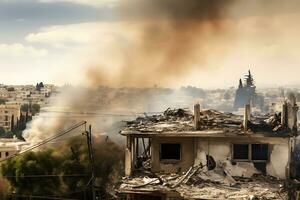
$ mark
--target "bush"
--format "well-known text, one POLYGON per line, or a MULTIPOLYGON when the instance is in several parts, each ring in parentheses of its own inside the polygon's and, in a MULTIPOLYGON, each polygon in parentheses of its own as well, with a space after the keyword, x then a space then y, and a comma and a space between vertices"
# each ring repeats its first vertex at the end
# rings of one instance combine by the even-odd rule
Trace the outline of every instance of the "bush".
POLYGON ((0 105, 3 104, 4 104, 8 101, 7 100, 0 98, 0 105))
MULTIPOLYGON (((2 165, 2 174, 5 176, 15 176, 6 178, 11 185, 11 189, 17 193, 27 195, 25 194, 47 196, 56 195, 63 196, 67 198, 71 198, 84 199, 84 193, 82 192, 74 193, 74 191, 86 189, 86 185, 89 181, 91 177, 91 167, 89 161, 87 146, 85 137, 80 136, 69 140, 59 148, 48 148, 38 152, 30 152, 18 157, 9 160, 2 165), (74 174, 81 174, 81 176, 43 177, 23 177, 27 175, 50 175, 53 174, 61 175, 74 174), (71 195, 63 195, 63 194, 73 193, 71 195)), ((96 183, 101 199, 108 199, 109 195, 109 189, 117 183, 123 171, 123 152, 119 146, 112 142, 95 142, 94 144, 94 151, 96 175, 96 183)))

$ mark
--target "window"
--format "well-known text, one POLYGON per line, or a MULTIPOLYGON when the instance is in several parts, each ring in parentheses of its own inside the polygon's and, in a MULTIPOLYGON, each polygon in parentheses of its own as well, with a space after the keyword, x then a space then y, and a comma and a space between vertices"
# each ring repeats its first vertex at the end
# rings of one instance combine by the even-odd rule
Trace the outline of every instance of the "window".
POLYGON ((233 159, 238 160, 249 160, 249 153, 248 155, 249 149, 249 145, 247 144, 234 144, 233 147, 233 159))
POLYGON ((266 162, 269 158, 269 153, 268 148, 269 150, 268 144, 233 144, 232 147, 233 147, 232 151, 233 157, 232 155, 233 160, 247 161, 260 162, 266 162))
POLYGON ((9 152, 5 152, 5 156, 8 157, 9 156, 9 152))
POLYGON ((268 159, 268 145, 266 144, 252 144, 252 149, 251 147, 252 151, 251 156, 253 161, 267 161, 268 159))
POLYGON ((161 144, 160 153, 160 159, 163 160, 180 160, 181 158, 181 145, 178 143, 163 143, 161 144))

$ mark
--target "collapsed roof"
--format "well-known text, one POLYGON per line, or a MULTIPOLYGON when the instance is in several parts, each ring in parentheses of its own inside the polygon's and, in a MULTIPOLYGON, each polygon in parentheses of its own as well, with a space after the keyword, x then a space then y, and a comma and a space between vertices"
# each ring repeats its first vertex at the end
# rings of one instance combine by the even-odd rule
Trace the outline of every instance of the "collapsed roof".
POLYGON ((210 109, 204 109, 200 111, 200 120, 201 128, 198 130, 195 129, 195 118, 191 111, 187 109, 171 109, 169 108, 161 114, 149 116, 139 117, 132 121, 128 121, 126 127, 120 133, 124 135, 131 134, 165 134, 188 133, 201 135, 206 133, 223 134, 237 134, 241 135, 245 133, 261 133, 265 135, 283 137, 293 135, 293 131, 285 126, 282 122, 282 118, 281 113, 276 113, 273 115, 269 115, 251 116, 251 120, 247 120, 247 129, 245 130, 243 122, 244 118, 243 116, 230 113, 225 113, 210 109))

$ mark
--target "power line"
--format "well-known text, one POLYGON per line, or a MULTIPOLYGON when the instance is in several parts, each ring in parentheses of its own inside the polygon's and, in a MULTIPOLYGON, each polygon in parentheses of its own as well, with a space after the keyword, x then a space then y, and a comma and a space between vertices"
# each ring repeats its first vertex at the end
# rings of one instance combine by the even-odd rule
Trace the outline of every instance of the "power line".
POLYGON ((86 125, 87 122, 86 121, 82 121, 78 123, 61 132, 38 143, 32 146, 27 148, 19 153, 17 153, 0 161, 0 163, 13 158, 21 155, 33 150, 54 140, 74 130, 83 125, 86 125))
MULTIPOLYGON (((48 143, 58 138, 63 136, 77 128, 81 126, 85 125, 85 132, 87 132, 86 127, 86 121, 82 121, 78 123, 77 123, 65 130, 60 132, 59 133, 44 140, 30 147, 19 153, 18 153, 6 158, 6 159, 0 161, 1 162, 3 162, 7 160, 21 155, 48 143)), ((29 178, 38 178, 57 177, 80 177, 89 175, 87 174, 75 174, 59 175, 51 174, 49 175, 34 175, 14 176, 5 176, 3 177, 10 178, 8 177, 14 178, 12 177, 29 178)), ((78 200, 76 199, 62 198, 58 197, 48 196, 37 196, 31 195, 13 194, 9 194, 10 196, 23 197, 29 197, 30 199, 35 198, 42 199, 61 200, 78 200)))

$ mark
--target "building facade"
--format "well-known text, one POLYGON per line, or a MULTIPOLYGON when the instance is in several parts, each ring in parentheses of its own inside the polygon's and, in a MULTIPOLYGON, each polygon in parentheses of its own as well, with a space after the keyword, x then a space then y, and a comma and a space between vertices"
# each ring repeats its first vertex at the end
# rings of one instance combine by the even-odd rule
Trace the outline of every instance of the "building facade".
POLYGON ((5 131, 11 131, 12 129, 17 123, 20 117, 20 105, 7 105, 3 104, 5 105, 0 105, 0 127, 3 127, 5 131))
POLYGON ((177 200, 186 199, 211 199, 215 198, 222 199, 242 197, 246 199, 252 196, 265 197, 272 196, 276 199, 282 196, 287 197, 287 193, 280 193, 280 188, 268 184, 267 177, 276 177, 273 181, 278 180, 288 180, 295 176, 294 157, 293 149, 295 148, 297 132, 297 116, 298 106, 292 98, 284 104, 281 117, 271 116, 262 120, 262 116, 251 116, 250 105, 246 105, 244 116, 235 115, 228 113, 223 113, 213 110, 200 110, 200 104, 195 105, 194 115, 182 109, 166 111, 163 115, 142 118, 129 122, 121 134, 127 138, 127 144, 125 152, 125 177, 120 187, 120 192, 126 195, 128 200, 143 199, 177 200), (250 178, 257 187, 253 188, 250 183, 246 183, 250 178), (254 178, 260 176, 264 178, 254 178))

